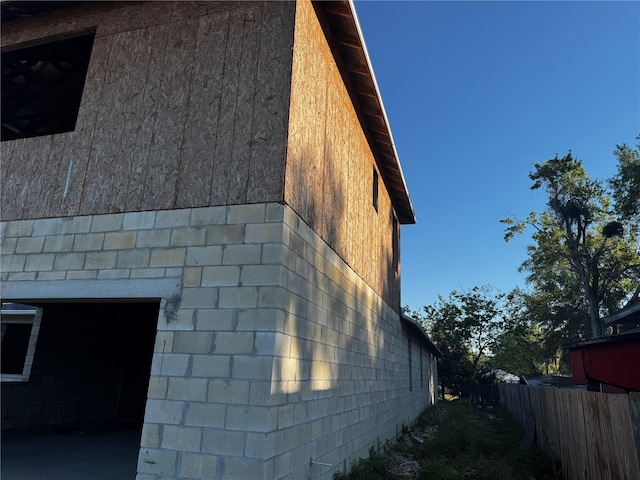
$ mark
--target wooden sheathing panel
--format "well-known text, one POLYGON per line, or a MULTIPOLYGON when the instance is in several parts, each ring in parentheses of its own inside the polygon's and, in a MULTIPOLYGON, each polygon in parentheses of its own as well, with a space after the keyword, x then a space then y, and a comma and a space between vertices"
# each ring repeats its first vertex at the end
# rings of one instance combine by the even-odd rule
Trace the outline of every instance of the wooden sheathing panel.
POLYGON ((297 7, 291 94, 289 131, 287 155, 285 189, 285 199, 323 239, 328 240, 323 221, 323 195, 326 177, 324 157, 325 153, 327 102, 327 59, 330 54, 326 45, 318 44, 317 39, 322 38, 322 30, 315 18, 314 10, 303 4, 297 7))
POLYGON ((289 109, 293 48, 293 27, 295 19, 295 4, 291 2, 266 2, 263 10, 260 31, 256 92, 253 111, 249 184, 248 191, 261 198, 284 198, 284 160, 286 156, 286 142, 285 137, 289 121, 289 109))
MULTIPOLYGON (((230 24, 238 30, 230 37, 237 40, 237 45, 230 49, 228 55, 233 57, 232 64, 236 71, 227 77, 235 95, 231 95, 234 101, 226 119, 229 125, 229 130, 233 135, 228 173, 227 197, 225 203, 236 204, 246 202, 248 183, 252 125, 252 115, 256 89, 256 82, 260 34, 258 27, 261 22, 261 8, 253 8, 237 11, 237 17, 230 24)), ((261 3, 255 6, 262 7, 261 3)))
POLYGON ((372 205, 372 180, 375 161, 352 102, 315 11, 309 1, 297 2, 296 23, 285 189, 285 199, 305 220, 369 285, 391 305, 399 306, 399 286, 392 253, 393 212, 391 200, 380 175, 379 186, 378 211, 372 205))
POLYGON ((46 217, 282 200, 295 4, 288 2, 154 2, 89 5, 3 26, 3 44, 9 45, 88 28, 96 28, 96 36, 75 131, 53 136, 3 142, 4 172, 1 189, 13 200, 3 202, 3 219, 46 217))
MULTIPOLYGON (((220 57, 221 46, 226 46, 229 32, 229 18, 230 14, 227 10, 219 15, 202 17, 199 21, 191 87, 191 96, 201 102, 200 108, 188 108, 187 113, 187 124, 200 127, 186 129, 182 152, 183 157, 190 160, 190 168, 186 168, 186 161, 182 164, 178 174, 176 207, 181 208, 196 204, 207 203, 212 195, 212 186, 215 179, 226 179, 226 162, 213 163, 215 153, 210 146, 217 145, 219 117, 223 95, 221 78, 225 69, 225 63, 220 57)), ((218 202, 224 201, 220 193, 224 189, 216 188, 218 202)))

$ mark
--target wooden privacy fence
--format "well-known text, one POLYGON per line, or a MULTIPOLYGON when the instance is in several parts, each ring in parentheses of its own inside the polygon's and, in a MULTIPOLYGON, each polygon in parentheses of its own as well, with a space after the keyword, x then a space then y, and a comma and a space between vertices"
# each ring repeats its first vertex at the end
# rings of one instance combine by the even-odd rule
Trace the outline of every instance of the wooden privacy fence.
POLYGON ((637 414, 640 403, 638 394, 627 395, 599 393, 578 389, 564 389, 549 387, 533 387, 515 384, 499 384, 500 402, 532 438, 536 438, 538 445, 553 455, 560 461, 565 479, 570 480, 625 480, 640 479, 640 470, 636 442, 640 441, 637 437, 640 432, 637 414))

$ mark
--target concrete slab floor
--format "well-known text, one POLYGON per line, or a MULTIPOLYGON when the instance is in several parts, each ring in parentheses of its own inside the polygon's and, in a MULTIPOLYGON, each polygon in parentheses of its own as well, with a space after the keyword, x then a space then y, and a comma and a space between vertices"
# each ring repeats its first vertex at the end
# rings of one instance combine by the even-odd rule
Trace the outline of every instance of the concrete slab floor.
POLYGON ((126 430, 124 431, 98 432, 49 433, 29 434, 23 433, 3 435, 1 449, 1 480, 135 480, 136 468, 141 434, 140 430, 126 430))

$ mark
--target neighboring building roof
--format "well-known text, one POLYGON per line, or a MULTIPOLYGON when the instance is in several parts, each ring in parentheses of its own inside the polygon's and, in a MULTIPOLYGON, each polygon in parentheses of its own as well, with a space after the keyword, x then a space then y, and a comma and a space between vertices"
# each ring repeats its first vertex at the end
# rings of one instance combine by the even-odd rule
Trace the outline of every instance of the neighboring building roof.
POLYGON ((422 339, 426 343, 428 347, 436 356, 443 357, 442 352, 438 348, 432 341, 422 326, 414 319, 402 313, 401 317, 401 321, 412 334, 417 337, 422 339))
POLYGON ((530 375, 521 375, 520 383, 523 384, 534 387, 546 387, 569 388, 576 388, 573 382, 573 378, 571 377, 547 375, 532 374, 530 375))
MULTIPOLYGON (((339 55, 346 74, 345 82, 351 95, 367 138, 380 169, 382 176, 389 191, 400 224, 411 224, 416 223, 415 215, 389 125, 388 120, 364 41, 362 33, 352 0, 338 0, 340 1, 314 2, 314 7, 325 14, 333 39, 334 47, 339 55)), ((2 24, 13 21, 88 2, 26 2, 5 0, 1 2, 2 24)))
POLYGON ((618 323, 626 322, 640 322, 640 301, 636 301, 619 311, 603 319, 604 325, 610 325, 618 323))

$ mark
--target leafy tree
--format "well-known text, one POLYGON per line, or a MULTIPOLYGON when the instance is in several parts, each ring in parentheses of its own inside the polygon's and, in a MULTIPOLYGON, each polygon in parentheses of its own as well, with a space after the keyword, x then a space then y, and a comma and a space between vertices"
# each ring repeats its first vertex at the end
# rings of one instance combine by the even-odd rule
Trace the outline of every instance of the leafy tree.
POLYGON ((503 314, 504 295, 500 294, 492 296, 490 286, 475 287, 468 292, 460 293, 453 290, 447 300, 440 296, 438 302, 430 306, 425 306, 421 312, 413 312, 412 316, 424 325, 433 341, 443 353, 444 357, 440 363, 438 372, 442 386, 458 392, 464 384, 480 381, 483 368, 501 332, 504 321, 503 314))
MULTIPOLYGON (((511 218, 500 220, 507 225, 505 238, 508 242, 514 235, 523 233, 529 225, 535 229, 533 236, 534 244, 528 247, 528 258, 520 268, 528 272, 527 281, 533 285, 535 294, 552 301, 550 308, 555 316, 568 308, 587 312, 591 338, 603 336, 602 314, 619 308, 620 303, 637 285, 640 256, 637 250, 637 226, 630 228, 622 222, 633 217, 633 210, 619 222, 614 216, 611 199, 602 181, 591 179, 578 159, 569 152, 566 156, 535 164, 529 176, 533 182, 532 189, 544 188, 548 196, 547 209, 540 213, 531 212, 526 220, 521 221, 511 218), (565 293, 571 294, 569 299, 565 293)), ((634 177, 628 172, 627 165, 634 162, 625 160, 625 168, 619 171, 614 191, 621 195, 630 184, 627 180, 634 177)), ((578 326, 572 331, 582 339, 589 334, 578 326)), ((620 147, 619 159, 629 157, 627 149, 620 147)), ((627 199, 631 201, 638 196, 629 195, 627 199)), ((576 315, 570 315, 568 319, 574 319, 576 315)))
MULTIPOLYGON (((616 146, 614 153, 618 159, 618 169, 617 173, 609 182, 612 189, 612 195, 615 202, 615 212, 623 219, 633 222, 629 225, 634 225, 637 231, 640 221, 640 143, 633 149, 625 144, 616 146)), ((640 135, 636 139, 640 141, 640 135)))

